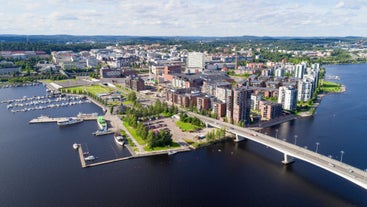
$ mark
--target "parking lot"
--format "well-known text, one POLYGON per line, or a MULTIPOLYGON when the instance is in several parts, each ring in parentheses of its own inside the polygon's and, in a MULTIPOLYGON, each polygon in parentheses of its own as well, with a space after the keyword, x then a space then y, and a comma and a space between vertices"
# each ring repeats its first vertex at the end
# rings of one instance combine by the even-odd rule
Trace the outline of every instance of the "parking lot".
POLYGON ((184 139, 188 139, 190 140, 197 141, 197 137, 201 135, 205 135, 210 131, 214 129, 212 128, 204 128, 201 130, 194 132, 183 132, 180 128, 176 126, 175 122, 179 120, 175 118, 161 118, 161 119, 143 122, 150 129, 155 130, 166 129, 171 131, 173 141, 181 145, 182 146, 187 146, 187 144, 184 139))

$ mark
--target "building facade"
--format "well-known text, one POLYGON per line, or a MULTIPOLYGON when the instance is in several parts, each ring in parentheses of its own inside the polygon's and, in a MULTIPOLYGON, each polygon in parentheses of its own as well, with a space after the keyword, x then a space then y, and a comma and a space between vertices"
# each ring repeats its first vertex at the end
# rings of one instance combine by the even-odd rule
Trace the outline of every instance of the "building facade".
POLYGON ((279 87, 278 102, 278 103, 282 104, 283 109, 292 111, 296 110, 297 106, 297 90, 290 86, 289 87, 283 86, 281 87, 279 87))
MULTIPOLYGON (((233 121, 234 124, 238 124, 239 122, 243 122, 245 125, 249 123, 250 118, 251 100, 251 96, 252 90, 250 90, 246 87, 236 89, 232 90, 233 97, 232 98, 232 112, 231 117, 227 117, 229 121, 233 121)), ((228 106, 227 108, 227 113, 228 111, 228 106)), ((230 104, 229 102, 228 105, 230 104)))

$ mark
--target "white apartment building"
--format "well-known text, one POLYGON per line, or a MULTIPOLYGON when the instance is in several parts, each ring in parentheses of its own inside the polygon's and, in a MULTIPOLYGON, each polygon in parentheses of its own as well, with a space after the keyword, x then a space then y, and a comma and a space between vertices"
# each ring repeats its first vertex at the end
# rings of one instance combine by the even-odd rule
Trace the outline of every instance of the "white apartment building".
POLYGON ((298 91, 297 100, 300 101, 308 101, 312 99, 314 89, 313 86, 313 80, 308 78, 304 78, 298 82, 298 91))
POLYGON ((298 64, 295 66, 294 77, 297 78, 302 79, 305 72, 305 66, 302 64, 298 64))
POLYGON ((279 87, 278 103, 282 104, 283 109, 288 110, 292 110, 290 111, 296 110, 297 104, 297 90, 292 87, 281 86, 283 87, 279 87))
POLYGON ((200 52, 190 52, 188 53, 187 64, 187 68, 197 68, 204 69, 205 65, 204 56, 204 54, 200 52))
POLYGON ((274 73, 275 77, 281 77, 285 76, 285 72, 284 68, 278 68, 274 70, 276 71, 274 73))

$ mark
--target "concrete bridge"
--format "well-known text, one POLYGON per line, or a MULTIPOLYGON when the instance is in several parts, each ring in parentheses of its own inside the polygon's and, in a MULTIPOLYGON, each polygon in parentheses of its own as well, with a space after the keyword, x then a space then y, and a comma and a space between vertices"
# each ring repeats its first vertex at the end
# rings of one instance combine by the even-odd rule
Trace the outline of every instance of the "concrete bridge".
POLYGON ((268 147, 272 148, 284 154, 284 160, 281 162, 284 164, 289 164, 293 162, 293 157, 304 161, 319 167, 337 175, 367 190, 367 172, 347 164, 307 149, 281 140, 249 129, 244 128, 203 116, 196 114, 188 112, 189 115, 198 117, 200 119, 205 123, 207 127, 212 126, 218 128, 225 128, 227 132, 234 134, 236 137, 235 141, 240 141, 246 139, 248 139, 264 145, 268 147))

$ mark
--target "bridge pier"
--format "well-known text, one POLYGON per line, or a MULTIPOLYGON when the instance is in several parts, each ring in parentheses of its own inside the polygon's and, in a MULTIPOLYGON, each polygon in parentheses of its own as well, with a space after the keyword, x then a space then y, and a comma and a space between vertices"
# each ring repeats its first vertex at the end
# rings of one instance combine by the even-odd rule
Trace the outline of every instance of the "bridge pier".
POLYGON ((290 156, 285 153, 284 154, 284 160, 281 162, 285 165, 288 165, 293 163, 294 161, 293 157, 290 156))
POLYGON ((241 137, 237 134, 236 135, 234 141, 237 142, 239 142, 245 140, 245 138, 241 137))
POLYGON ((205 122, 205 127, 208 128, 209 127, 209 123, 207 122, 205 122))

